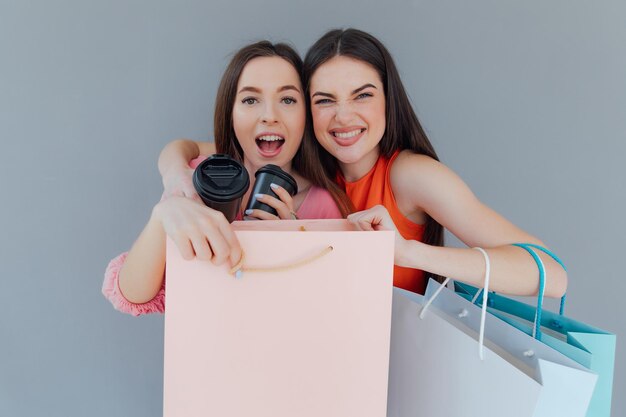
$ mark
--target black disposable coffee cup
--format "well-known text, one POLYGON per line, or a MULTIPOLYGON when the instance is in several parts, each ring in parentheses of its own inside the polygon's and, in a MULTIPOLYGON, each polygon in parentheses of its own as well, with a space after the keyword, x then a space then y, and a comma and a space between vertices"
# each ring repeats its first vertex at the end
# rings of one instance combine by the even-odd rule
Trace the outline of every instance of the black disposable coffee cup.
POLYGON ((280 200, 277 194, 272 190, 271 185, 273 183, 282 187, 293 197, 298 191, 297 184, 294 178, 289 174, 276 165, 268 164, 259 169, 255 174, 255 182, 248 203, 246 207, 246 211, 250 209, 259 209, 277 216, 277 211, 272 207, 257 200, 256 197, 257 194, 267 194, 280 200))
POLYGON ((250 182, 248 173, 244 166, 236 160, 225 154, 216 154, 211 156, 199 164, 195 170, 193 176, 193 184, 198 194, 207 206, 222 212, 230 223, 234 220, 239 212, 243 195, 247 192, 250 182))

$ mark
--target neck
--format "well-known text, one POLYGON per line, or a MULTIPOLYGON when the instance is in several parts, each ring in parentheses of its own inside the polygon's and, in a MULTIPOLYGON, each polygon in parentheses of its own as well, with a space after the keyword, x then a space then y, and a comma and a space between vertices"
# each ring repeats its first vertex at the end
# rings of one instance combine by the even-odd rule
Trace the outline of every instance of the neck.
POLYGON ((373 168, 377 161, 380 154, 379 148, 377 147, 372 151, 357 161, 348 163, 339 162, 339 166, 345 180, 349 182, 353 182, 362 178, 373 168))

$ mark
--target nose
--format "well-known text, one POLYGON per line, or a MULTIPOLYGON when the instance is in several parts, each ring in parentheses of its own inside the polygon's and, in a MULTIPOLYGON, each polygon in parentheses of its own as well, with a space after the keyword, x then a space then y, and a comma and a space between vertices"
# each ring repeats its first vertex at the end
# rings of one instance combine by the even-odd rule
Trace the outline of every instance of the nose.
POLYGON ((273 104, 271 103, 267 103, 264 107, 261 116, 261 122, 265 124, 273 124, 278 122, 278 118, 276 110, 273 104))
POLYGON ((344 103, 338 103, 336 107, 335 119, 338 123, 346 125, 350 123, 353 116, 353 110, 351 104, 343 102, 344 103))

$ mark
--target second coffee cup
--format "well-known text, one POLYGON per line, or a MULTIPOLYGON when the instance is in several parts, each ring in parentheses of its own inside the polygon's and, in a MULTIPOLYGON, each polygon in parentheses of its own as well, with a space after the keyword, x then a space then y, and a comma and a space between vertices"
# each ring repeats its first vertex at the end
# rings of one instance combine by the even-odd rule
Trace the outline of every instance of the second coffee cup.
MULTIPOLYGON (((289 174, 276 165, 268 164, 259 169, 255 174, 255 182, 248 203, 246 207, 246 211, 252 209, 258 209, 277 216, 277 211, 272 207, 257 200, 256 197, 257 194, 266 194, 281 200, 271 187, 272 183, 280 186, 286 190, 293 197, 298 191, 297 184, 294 178, 289 174)), ((245 217, 245 219, 255 219, 250 217, 245 217)))

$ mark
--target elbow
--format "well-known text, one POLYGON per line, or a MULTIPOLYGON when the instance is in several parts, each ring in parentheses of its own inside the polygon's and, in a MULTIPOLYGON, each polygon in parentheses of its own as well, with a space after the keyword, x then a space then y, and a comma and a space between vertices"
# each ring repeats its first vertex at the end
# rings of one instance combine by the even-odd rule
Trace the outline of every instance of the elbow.
MULTIPOLYGON (((547 297, 556 298, 560 298, 565 295, 568 285, 568 274, 561 264, 556 261, 546 254, 539 251, 536 251, 542 260, 546 270, 546 278, 544 295, 547 297)), ((548 247, 543 242, 538 239, 531 239, 531 242, 541 247, 546 248, 548 247)))
POLYGON ((559 266, 553 270, 555 271, 550 271, 547 275, 548 282, 546 284, 545 294, 547 297, 560 298, 565 295, 568 285, 568 277, 567 273, 564 269, 559 266))
POLYGON ((134 287, 128 276, 128 273, 123 266, 120 271, 117 283, 117 289, 121 297, 129 303, 138 305, 147 303, 155 297, 159 290, 155 292, 148 289, 134 287))

